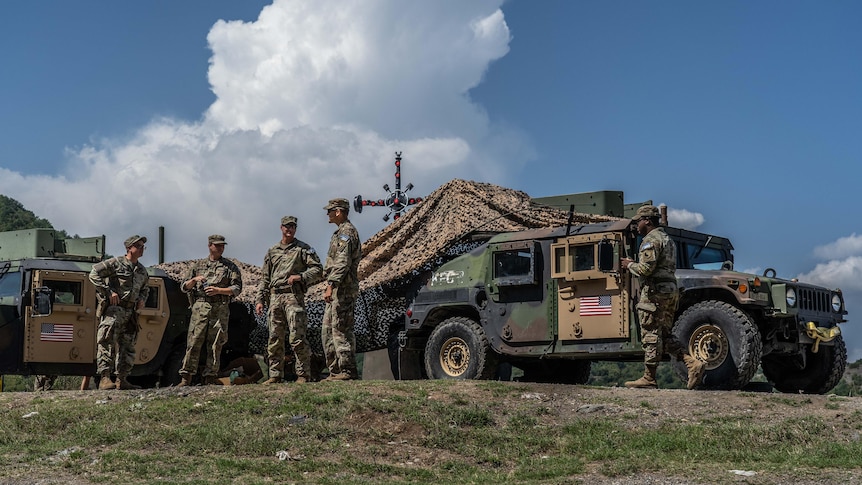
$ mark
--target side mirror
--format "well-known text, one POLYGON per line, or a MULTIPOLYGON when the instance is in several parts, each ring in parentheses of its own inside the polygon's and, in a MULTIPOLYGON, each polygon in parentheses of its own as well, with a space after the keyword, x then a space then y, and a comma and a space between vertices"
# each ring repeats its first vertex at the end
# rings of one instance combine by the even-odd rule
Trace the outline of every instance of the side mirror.
POLYGON ((47 287, 42 287, 33 289, 33 299, 32 316, 47 316, 52 313, 53 305, 53 290, 47 287))
POLYGON ((601 240, 598 245, 598 258, 599 270, 603 272, 610 272, 615 269, 614 246, 612 243, 607 240, 601 240))

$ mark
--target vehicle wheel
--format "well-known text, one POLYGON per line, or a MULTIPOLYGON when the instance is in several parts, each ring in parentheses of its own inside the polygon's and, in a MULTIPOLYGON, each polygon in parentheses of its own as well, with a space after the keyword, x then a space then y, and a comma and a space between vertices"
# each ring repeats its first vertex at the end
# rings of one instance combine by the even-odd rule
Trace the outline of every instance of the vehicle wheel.
POLYGON ((765 376, 779 392, 793 393, 824 394, 838 385, 844 374, 847 362, 846 346, 842 336, 838 335, 833 341, 831 345, 820 345, 817 353, 813 353, 810 345, 806 347, 805 366, 801 366, 802 360, 794 356, 780 355, 767 355, 762 358, 762 368, 765 376))
MULTIPOLYGON (((703 389, 741 389, 751 380, 758 368, 762 349, 762 342, 757 328, 751 318, 743 311, 728 303, 719 301, 705 301, 694 304, 684 311, 674 326, 674 334, 688 349, 689 353, 706 363, 706 370, 701 384, 696 387, 703 389)), ((687 372, 684 362, 675 361, 674 369, 684 382, 687 380, 687 372)))
POLYGON ((427 375, 433 379, 491 379, 495 376, 497 360, 490 347, 487 337, 479 324, 471 319, 463 317, 453 317, 442 322, 431 334, 425 348, 425 367, 427 375))
POLYGON ((549 383, 578 384, 586 384, 589 380, 591 369, 591 360, 585 360, 540 359, 535 362, 530 362, 518 365, 524 370, 524 375, 521 380, 530 382, 549 383))

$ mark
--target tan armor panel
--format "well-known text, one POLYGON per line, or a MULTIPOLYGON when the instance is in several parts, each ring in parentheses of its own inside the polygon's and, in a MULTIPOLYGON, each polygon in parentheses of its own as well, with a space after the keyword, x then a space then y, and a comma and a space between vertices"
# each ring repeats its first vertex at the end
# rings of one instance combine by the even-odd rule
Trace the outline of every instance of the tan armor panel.
MULTIPOLYGON (((626 321, 629 310, 628 292, 626 291, 628 274, 620 274, 616 263, 613 271, 600 271, 598 261, 598 243, 604 240, 612 242, 619 248, 621 235, 617 233, 605 233, 574 236, 561 239, 551 246, 552 256, 551 274, 557 281, 558 337, 564 341, 576 341, 600 339, 629 339, 629 326, 626 321)), ((617 253, 613 260, 620 260, 617 253)))
POLYGON ((96 334, 97 325, 95 289, 84 272, 46 271, 34 271, 33 288, 45 286, 54 290, 53 311, 49 316, 31 316, 29 312, 25 317, 25 339, 24 362, 66 363, 91 363, 95 361, 96 334))

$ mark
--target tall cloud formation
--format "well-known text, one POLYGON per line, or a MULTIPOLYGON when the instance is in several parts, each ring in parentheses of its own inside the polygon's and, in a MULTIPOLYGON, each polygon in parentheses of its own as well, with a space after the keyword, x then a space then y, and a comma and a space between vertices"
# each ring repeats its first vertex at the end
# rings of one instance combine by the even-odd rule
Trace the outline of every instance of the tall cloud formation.
POLYGON ((797 276, 802 281, 821 285, 831 288, 841 288, 844 295, 845 304, 849 313, 848 318, 849 322, 841 327, 848 346, 848 357, 851 362, 862 358, 862 344, 858 343, 862 332, 858 328, 857 316, 862 310, 862 306, 858 302, 862 301, 862 237, 854 233, 849 236, 840 238, 832 243, 814 248, 814 255, 824 261, 817 264, 812 271, 797 276))
MULTIPOLYGON (((154 236, 158 226, 166 226, 166 261, 203 257, 208 233, 224 233, 229 243, 226 255, 259 264, 265 249, 279 239, 279 217, 289 214, 299 216, 298 237, 324 251, 331 231, 322 208, 329 198, 359 195, 375 198, 385 195, 380 186, 394 181, 394 151, 404 152, 403 181, 414 181, 416 195, 423 195, 456 176, 500 182, 493 176, 524 164, 531 150, 517 133, 505 133, 490 123, 483 109, 469 99, 469 90, 478 85, 491 62, 507 54, 511 37, 500 6, 503 0, 421 2, 379 1, 371 2, 278 0, 263 9, 255 22, 218 21, 207 36, 212 53, 208 75, 216 100, 198 121, 155 119, 125 140, 102 140, 68 154, 69 166, 62 177, 28 176, 0 168, 0 190, 59 227, 81 235, 107 234, 109 253, 122 253, 121 241, 130 234, 154 236)), ((383 211, 351 216, 365 238, 382 227, 383 211)), ((156 263, 156 253, 146 254, 144 264, 156 263)))

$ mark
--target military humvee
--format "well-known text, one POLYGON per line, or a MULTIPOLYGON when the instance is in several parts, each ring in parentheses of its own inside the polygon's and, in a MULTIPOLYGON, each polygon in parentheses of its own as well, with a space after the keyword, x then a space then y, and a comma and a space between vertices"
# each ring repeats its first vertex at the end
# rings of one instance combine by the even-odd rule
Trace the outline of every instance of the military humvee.
MULTIPOLYGON (((85 238, 58 238, 53 229, 30 229, 0 233, 0 374, 33 375, 70 375, 91 376, 96 374, 96 333, 98 325, 95 288, 88 278, 92 266, 105 258, 105 236, 85 238)), ((138 321, 141 328, 136 345, 136 361, 129 380, 145 386, 170 385, 179 381, 178 373, 184 354, 190 313, 187 297, 180 290, 178 284, 160 269, 148 268, 150 292, 144 308, 139 313, 138 321)))
MULTIPOLYGON (((620 269, 619 260, 626 256, 636 258, 640 241, 627 218, 610 222, 497 234, 473 250, 447 262, 432 272, 412 300, 400 338, 399 362, 401 378, 470 379, 494 378, 499 363, 506 362, 524 370, 524 380, 587 383, 592 360, 640 360, 644 358, 635 308, 638 280, 620 269)), ((761 365, 766 378, 781 392, 825 393, 838 384, 846 365, 846 348, 837 324, 847 321, 842 292, 779 277, 769 268, 762 276, 733 271, 732 245, 728 239, 683 229, 665 227, 678 246, 677 277, 682 296, 673 333, 707 365, 701 389, 740 389, 747 385, 761 365)), ((674 362, 674 369, 681 377, 686 375, 683 362, 674 362)))

